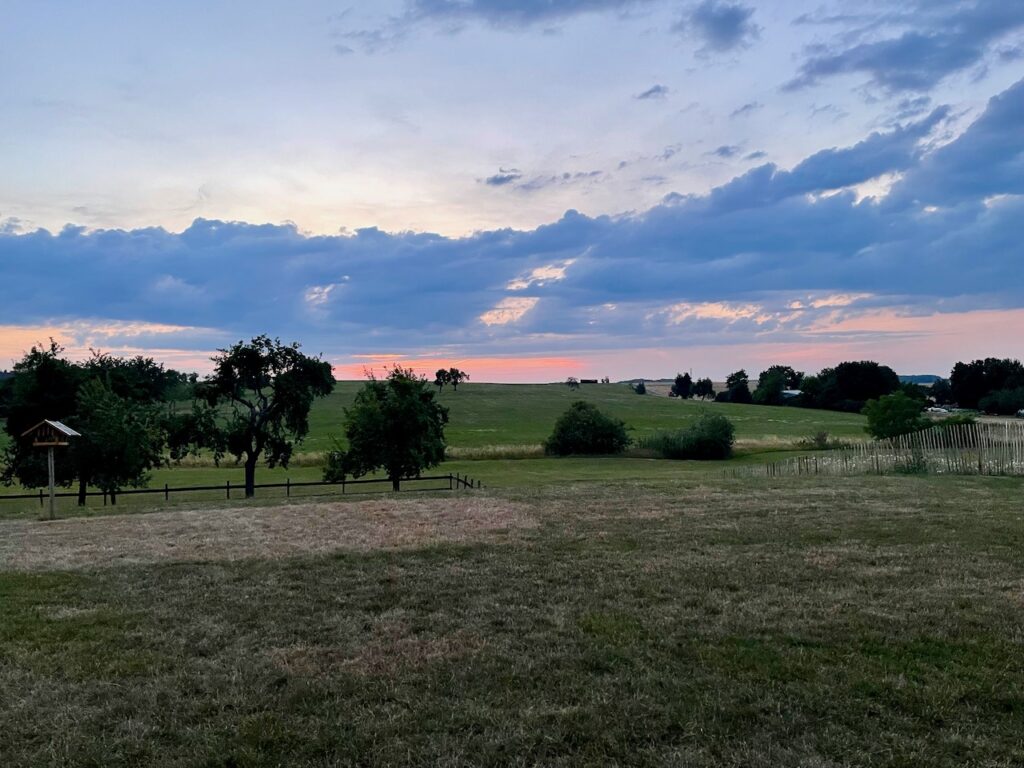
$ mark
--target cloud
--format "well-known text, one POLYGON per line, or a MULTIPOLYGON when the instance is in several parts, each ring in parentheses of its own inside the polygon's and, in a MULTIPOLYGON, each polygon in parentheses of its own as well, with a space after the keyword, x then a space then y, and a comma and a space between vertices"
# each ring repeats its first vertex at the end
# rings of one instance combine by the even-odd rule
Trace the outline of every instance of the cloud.
POLYGON ((763 108, 763 106, 760 102, 754 101, 745 104, 730 113, 730 118, 740 117, 749 115, 763 108))
POLYGON ((673 30, 698 38, 703 44, 702 52, 727 52, 746 46, 759 37, 760 29, 752 20, 754 9, 738 3, 731 3, 724 0, 703 0, 674 25, 673 30))
POLYGON ((669 87, 660 84, 656 84, 633 97, 638 100, 665 99, 669 92, 669 87))
POLYGON ((521 1, 499 0, 414 0, 408 4, 407 15, 410 19, 479 20, 498 27, 522 27, 558 21, 585 14, 617 11, 623 12, 649 3, 653 0, 559 0, 555 3, 548 0, 529 0, 521 1))
POLYGON ((498 173, 484 179, 484 183, 490 186, 505 186, 513 183, 522 178, 522 173, 518 169, 512 168, 500 168, 498 173))
POLYGON ((647 211, 592 217, 570 210, 555 222, 526 231, 502 229, 455 237, 368 228, 333 236, 303 234, 294 226, 197 219, 181 233, 161 228, 0 232, 0 279, 5 287, 0 325, 45 328, 85 322, 96 328, 122 329, 105 338, 143 348, 147 338, 160 349, 209 349, 262 332, 302 341, 307 351, 341 358, 386 352, 447 349, 454 356, 585 354, 589 350, 631 350, 688 343, 712 345, 844 343, 850 338, 878 339, 880 323, 859 323, 865 318, 924 317, 973 310, 1018 312, 1024 307, 1024 270, 1019 269, 1021 222, 1024 216, 1024 79, 991 100, 982 115, 958 136, 939 147, 928 142, 948 113, 943 107, 914 122, 870 134, 857 144, 818 151, 787 170, 763 163, 703 195, 673 195, 647 211), (855 188, 893 178, 889 193, 864 198, 855 188), (132 342, 127 328, 149 329, 132 342))
POLYGON ((744 157, 745 160, 752 161, 762 159, 766 157, 767 153, 761 150, 757 150, 746 155, 744 157))
POLYGON ((847 29, 830 45, 813 47, 796 76, 784 86, 785 90, 793 91, 817 85, 826 78, 851 74, 867 74, 869 84, 889 93, 930 90, 947 77, 980 64, 993 44, 1011 32, 1024 26, 1024 4, 1002 0, 981 0, 971 3, 934 2, 930 0, 917 0, 903 15, 892 14, 882 19, 873 19, 859 29, 847 29))
POLYGON ((734 145, 722 145, 708 153, 721 158, 731 158, 736 156, 741 151, 741 147, 734 145))

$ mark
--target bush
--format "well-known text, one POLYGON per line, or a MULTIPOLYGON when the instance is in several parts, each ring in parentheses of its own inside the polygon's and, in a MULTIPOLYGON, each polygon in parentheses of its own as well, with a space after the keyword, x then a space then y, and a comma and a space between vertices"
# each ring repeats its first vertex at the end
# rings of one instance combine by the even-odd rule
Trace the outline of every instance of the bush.
POLYGON ((652 449, 666 459, 715 460, 727 459, 731 457, 734 440, 734 426, 724 415, 704 413, 691 425, 681 430, 659 433, 643 441, 643 447, 652 449))
POLYGON ((828 432, 822 430, 796 441, 796 447, 808 450, 833 450, 847 447, 848 443, 832 437, 828 432))
POLYGON ((979 409, 987 414, 1004 415, 1015 415, 1020 409, 1024 408, 1024 387, 1012 389, 1005 389, 992 392, 981 398, 978 404, 979 409))
POLYGON ((582 401, 576 401, 570 407, 557 421, 553 432, 544 445, 545 453, 551 455, 590 454, 617 454, 625 450, 630 443, 626 425, 620 420, 609 417, 592 404, 582 401))
POLYGON ((922 430, 932 425, 922 414, 921 403, 900 391, 884 396, 876 400, 869 400, 863 409, 868 421, 865 430, 875 439, 885 439, 922 430))

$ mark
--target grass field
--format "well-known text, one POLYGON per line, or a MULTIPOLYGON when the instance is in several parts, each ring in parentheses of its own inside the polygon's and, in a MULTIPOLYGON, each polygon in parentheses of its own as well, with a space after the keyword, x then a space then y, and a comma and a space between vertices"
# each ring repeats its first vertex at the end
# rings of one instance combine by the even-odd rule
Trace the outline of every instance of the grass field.
POLYGON ((1007 766, 1024 764, 1024 519, 1021 481, 995 478, 914 477, 736 480, 692 474, 673 479, 493 489, 470 494, 279 505, 237 504, 51 523, 0 520, 0 766, 678 765, 697 766, 1007 766))
MULTIPOLYGON (((474 384, 460 385, 458 392, 447 387, 440 393, 440 401, 450 409, 450 423, 446 433, 450 445, 456 448, 478 448, 486 446, 540 444, 549 436, 556 420, 576 399, 589 401, 633 427, 635 436, 686 426, 704 410, 725 414, 735 423, 739 441, 772 443, 787 442, 824 430, 838 437, 864 439, 865 418, 860 415, 792 408, 723 404, 636 394, 625 384, 585 385, 575 392, 564 385, 474 384)), ((330 449, 332 436, 343 436, 343 408, 350 404, 362 382, 339 382, 333 394, 316 402, 311 413, 311 430, 302 450, 321 451, 330 449)))

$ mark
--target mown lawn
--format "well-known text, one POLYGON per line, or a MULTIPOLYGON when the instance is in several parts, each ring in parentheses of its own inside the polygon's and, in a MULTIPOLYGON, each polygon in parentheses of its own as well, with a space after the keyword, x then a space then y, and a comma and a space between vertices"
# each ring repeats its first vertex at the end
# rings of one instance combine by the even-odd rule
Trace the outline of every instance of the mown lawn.
POLYGON ((770 481, 691 477, 653 482, 608 482, 349 504, 168 512, 92 520, 0 521, 0 765, 304 766, 369 765, 1011 766, 1024 763, 1024 518, 1021 481, 995 478, 804 478, 770 481))

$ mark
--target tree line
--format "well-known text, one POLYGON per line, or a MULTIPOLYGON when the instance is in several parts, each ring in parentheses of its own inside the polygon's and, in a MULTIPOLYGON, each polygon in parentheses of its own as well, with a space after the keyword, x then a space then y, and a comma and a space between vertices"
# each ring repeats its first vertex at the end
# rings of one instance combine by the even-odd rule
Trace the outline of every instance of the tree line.
MULTIPOLYGON (((892 368, 873 361, 846 361, 810 376, 787 365, 775 364, 762 371, 754 385, 743 368, 728 375, 723 391, 716 392, 710 379, 705 378, 694 380, 689 373, 677 374, 670 390, 670 397, 710 399, 721 402, 780 405, 861 413, 869 401, 900 392, 923 406, 929 402, 980 410, 986 413, 1012 415, 1024 408, 1024 366, 1015 359, 987 358, 955 364, 949 378, 939 378, 929 388, 910 381, 902 381, 892 368)), ((633 388, 641 394, 647 391, 633 388)))

